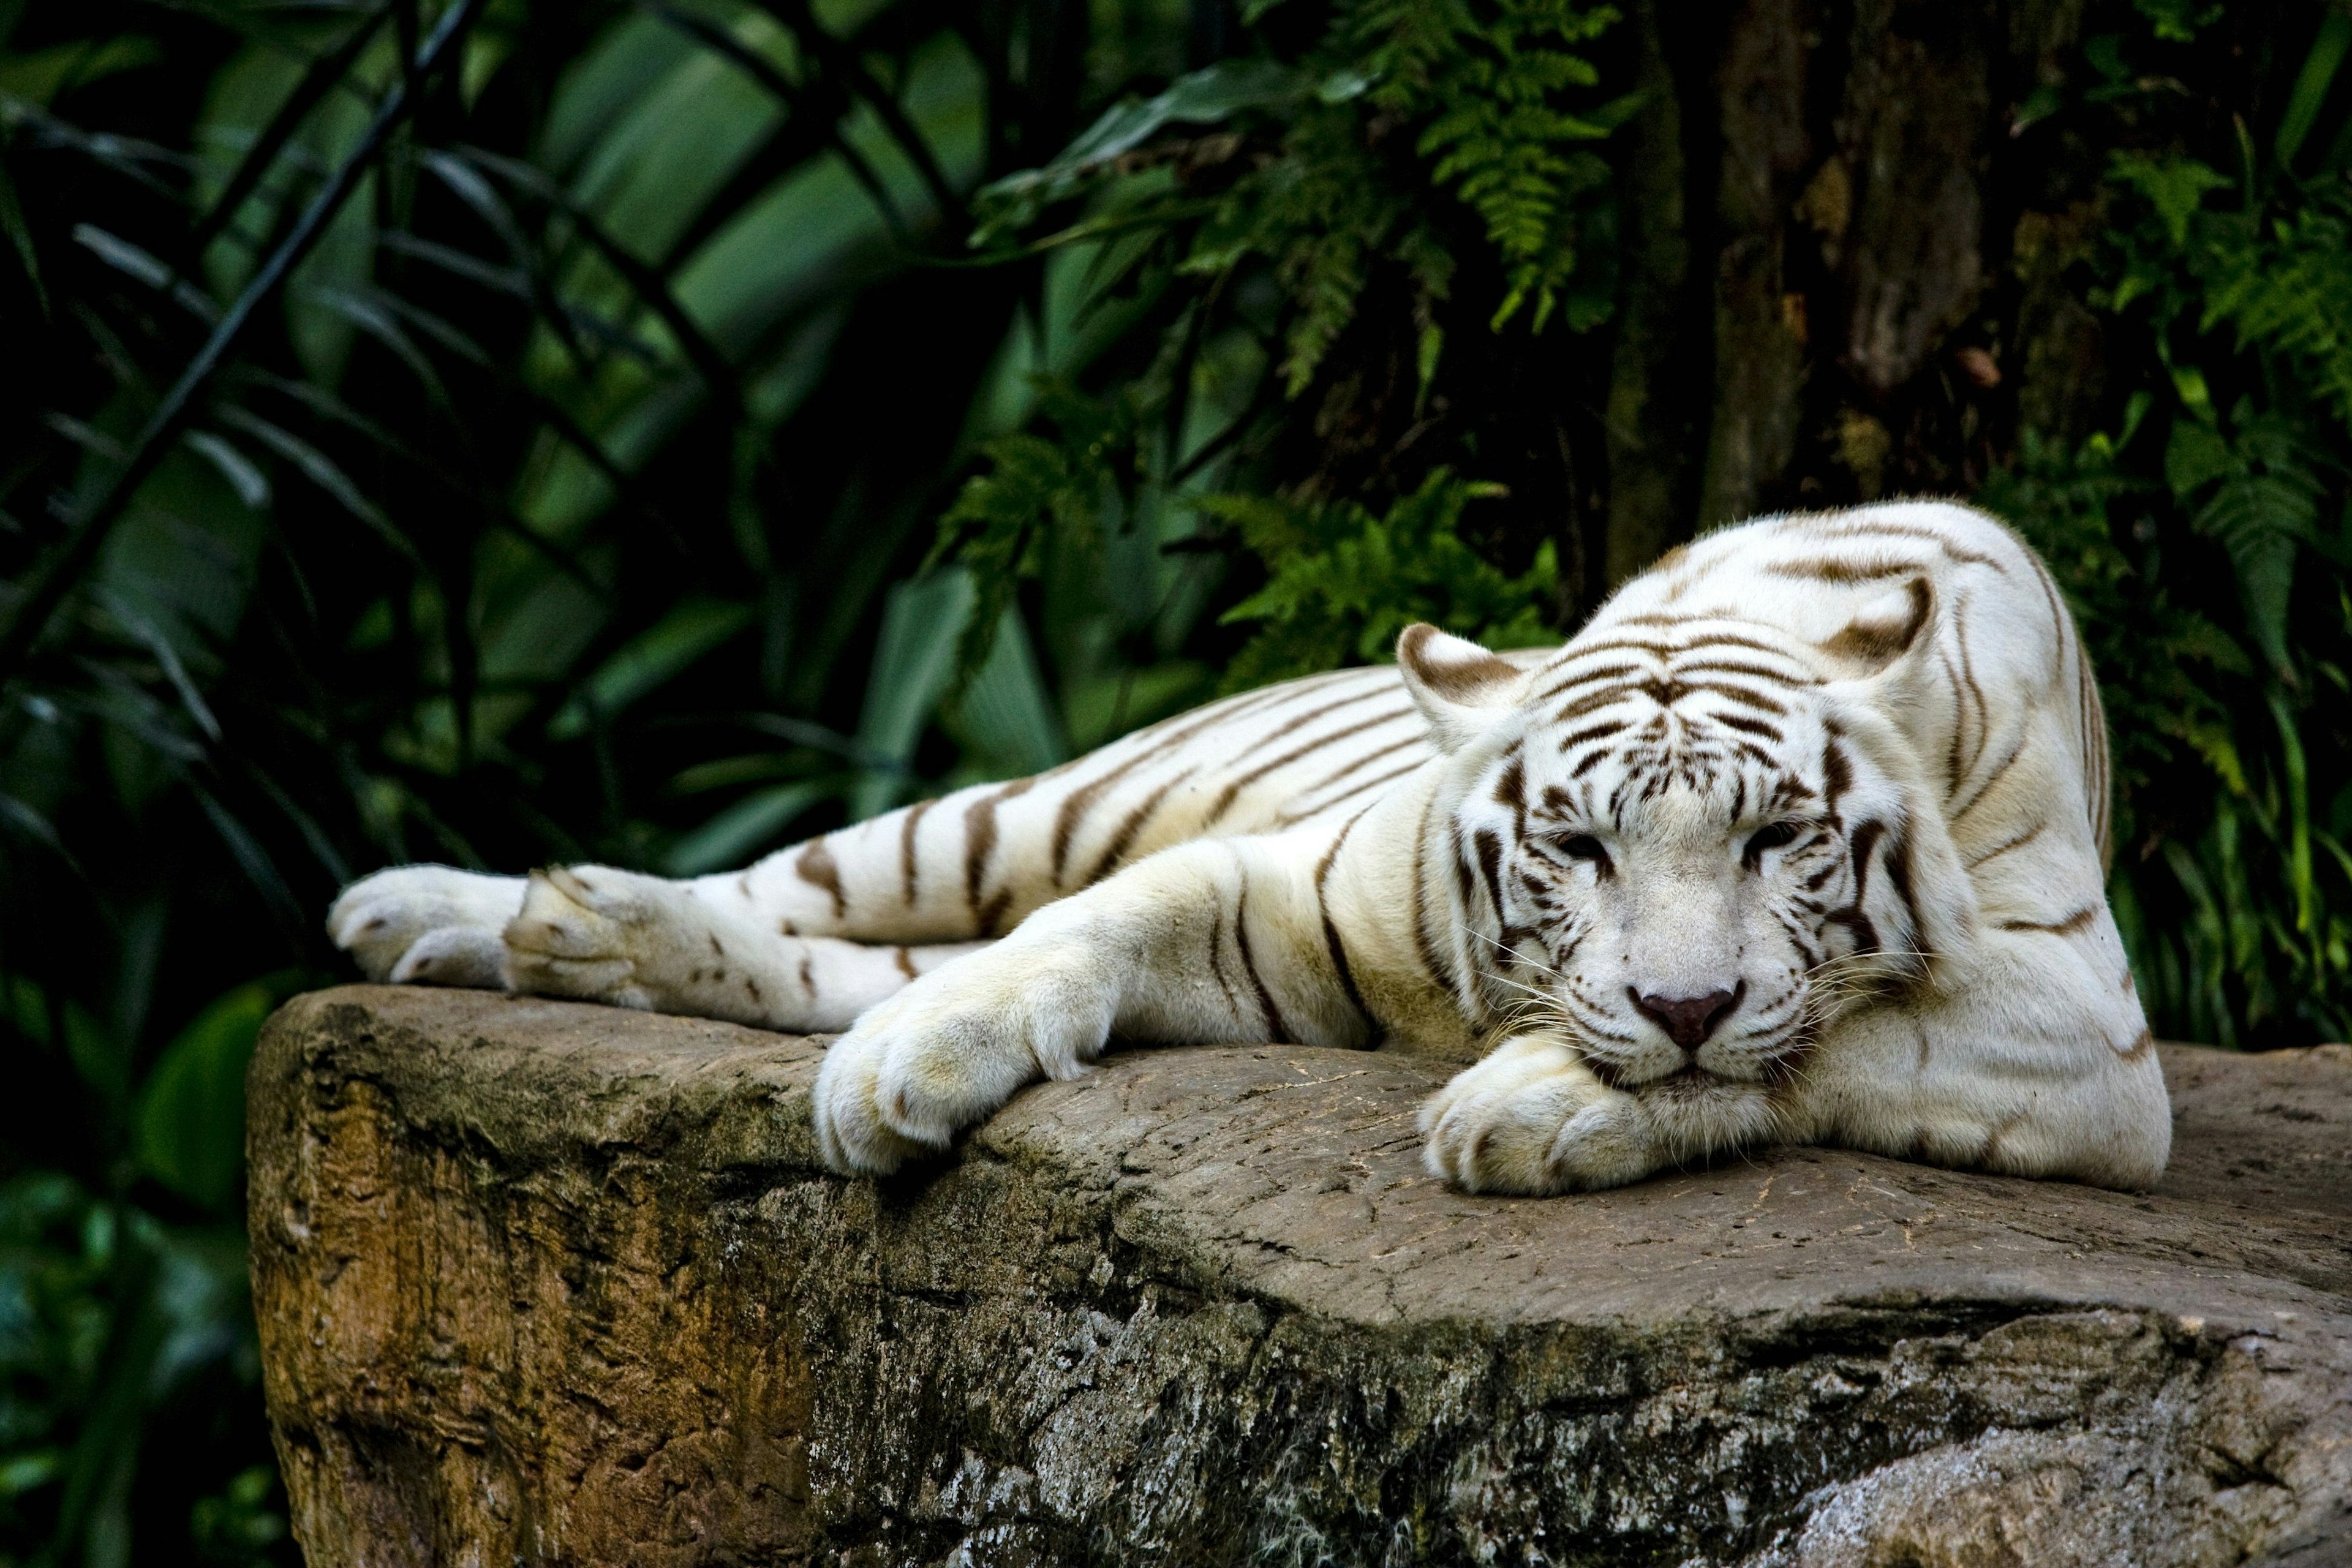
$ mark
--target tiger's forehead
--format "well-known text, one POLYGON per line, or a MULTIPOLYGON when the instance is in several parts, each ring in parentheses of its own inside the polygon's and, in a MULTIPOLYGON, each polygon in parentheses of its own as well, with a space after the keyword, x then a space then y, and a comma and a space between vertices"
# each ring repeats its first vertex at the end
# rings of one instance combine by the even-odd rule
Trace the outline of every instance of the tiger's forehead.
POLYGON ((1585 822, 1691 813, 1730 820, 1754 813, 1801 809, 1814 791, 1803 775, 1819 745, 1814 695, 1822 682, 1808 646, 1769 626, 1729 617, 1631 617, 1591 626, 1536 671, 1521 706, 1528 715, 1525 745, 1533 814, 1585 822))

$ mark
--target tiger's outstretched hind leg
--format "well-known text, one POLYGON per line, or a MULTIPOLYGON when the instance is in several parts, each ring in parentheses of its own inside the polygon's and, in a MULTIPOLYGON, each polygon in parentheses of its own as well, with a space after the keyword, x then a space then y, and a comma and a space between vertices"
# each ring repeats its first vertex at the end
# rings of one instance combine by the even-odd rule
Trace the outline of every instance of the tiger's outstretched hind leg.
POLYGON ((533 873, 518 915, 504 931, 509 983, 518 990, 662 1012, 718 1018, 788 1032, 836 1032, 927 971, 984 944, 868 945, 834 938, 785 937, 692 885, 596 866, 533 873))
POLYGON ((528 879, 490 877, 438 867, 398 868, 370 876, 345 891, 330 912, 329 931, 373 980, 505 989, 739 1022, 789 1033, 845 1030, 867 1008, 940 964, 984 943, 868 945, 833 938, 787 936, 750 914, 736 897, 709 897, 703 886, 590 866, 536 873, 528 879))

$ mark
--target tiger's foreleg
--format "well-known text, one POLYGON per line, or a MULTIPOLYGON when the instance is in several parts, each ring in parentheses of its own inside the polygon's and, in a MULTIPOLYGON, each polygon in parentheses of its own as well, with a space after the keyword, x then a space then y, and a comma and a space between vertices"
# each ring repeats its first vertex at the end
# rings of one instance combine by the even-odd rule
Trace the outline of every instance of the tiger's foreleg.
POLYGON ((1736 1148, 1775 1142, 1842 1146, 1949 1167, 2140 1190, 2155 1184, 2169 1154, 2170 1114, 2158 1061, 2111 927, 2095 925, 2080 931, 1984 932, 1981 948, 1948 968, 1937 985, 1862 1005, 1830 1025, 1817 1046, 1772 1081, 1662 1084, 1622 1090, 1601 1082, 1568 1043, 1538 1037, 1513 1038, 1450 1081, 1422 1111, 1430 1171, 1469 1191, 1539 1194, 1610 1187, 1736 1148))
POLYGON ((992 1114, 1020 1088, 1041 1078, 1072 1079, 1096 1058, 1114 1034, 1142 1041, 1202 1043, 1269 1041, 1352 1047, 1369 1042, 1373 1025, 1349 999, 1324 945, 1314 876, 1328 835, 1197 841, 1164 850, 1076 895, 1044 907, 991 949, 949 963, 877 1006, 829 1050, 814 1094, 814 1119, 824 1157, 838 1170, 880 1173, 947 1145, 957 1132, 992 1114))
POLYGON ((1788 1107, 1788 1136, 1944 1165, 2136 1190, 2154 1185, 2168 1159, 2171 1116, 2160 1064, 2110 920, 2102 904, 2094 921, 2079 931, 1990 931, 1964 977, 1908 1006, 1869 1008, 1828 1032, 1788 1107))

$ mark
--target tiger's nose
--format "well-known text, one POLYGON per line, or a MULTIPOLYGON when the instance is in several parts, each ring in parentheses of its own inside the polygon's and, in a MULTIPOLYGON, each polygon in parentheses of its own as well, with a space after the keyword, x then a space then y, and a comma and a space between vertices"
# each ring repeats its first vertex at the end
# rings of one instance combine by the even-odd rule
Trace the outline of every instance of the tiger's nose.
POLYGON ((1636 1009, 1664 1030, 1675 1044, 1686 1052, 1694 1053, 1713 1033, 1720 1020, 1736 1007, 1745 989, 1744 980, 1737 989, 1716 991, 1693 998, 1672 998, 1653 994, 1642 994, 1627 987, 1636 1009))

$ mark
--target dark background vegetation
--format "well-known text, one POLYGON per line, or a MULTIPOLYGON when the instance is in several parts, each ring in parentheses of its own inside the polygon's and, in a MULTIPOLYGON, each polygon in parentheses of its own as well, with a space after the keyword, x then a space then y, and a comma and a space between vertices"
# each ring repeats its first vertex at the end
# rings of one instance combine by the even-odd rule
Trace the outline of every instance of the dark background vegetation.
POLYGON ((1226 688, 1383 652, 1411 618, 1513 643, 1554 639, 1669 543, 1749 512, 1919 492, 1975 495, 2038 543, 2074 599, 2105 679, 2122 783, 2113 896, 2159 1033, 2259 1048, 2347 1033, 2352 365, 2352 16, 2335 5, 2142 0, 177 0, 0 1, 0 1561, 289 1561, 243 1294, 239 1086, 256 1026, 278 997, 341 973, 319 920, 341 882, 415 858, 507 869, 583 858, 695 873, 959 783, 1034 770, 1226 688))

